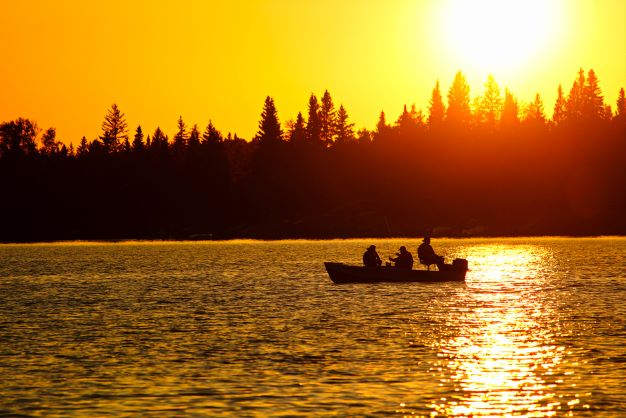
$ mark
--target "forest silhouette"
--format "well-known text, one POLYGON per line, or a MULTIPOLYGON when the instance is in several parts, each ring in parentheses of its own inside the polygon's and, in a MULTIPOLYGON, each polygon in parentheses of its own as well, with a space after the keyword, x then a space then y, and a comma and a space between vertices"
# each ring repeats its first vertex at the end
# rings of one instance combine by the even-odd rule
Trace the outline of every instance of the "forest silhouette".
POLYGON ((344 106, 336 107, 328 90, 319 99, 312 93, 306 112, 281 125, 273 98, 265 99, 256 136, 249 141, 219 131, 211 122, 201 131, 197 125, 190 127, 179 117, 177 132, 170 138, 159 128, 147 136, 140 126, 130 133, 124 113, 114 104, 104 117, 101 136, 90 141, 83 137, 76 149, 57 140, 54 127, 41 132, 34 121, 22 118, 0 124, 0 176, 2 183, 0 242, 93 239, 152 239, 307 238, 419 236, 427 229, 439 236, 626 235, 626 101, 622 87, 614 109, 606 104, 595 72, 580 69, 567 95, 559 85, 551 119, 547 117, 541 96, 522 106, 507 88, 503 93, 495 79, 489 75, 482 94, 473 98, 464 75, 458 71, 445 99, 437 81, 426 113, 406 105, 395 122, 389 122, 383 111, 375 128, 356 131, 344 106))

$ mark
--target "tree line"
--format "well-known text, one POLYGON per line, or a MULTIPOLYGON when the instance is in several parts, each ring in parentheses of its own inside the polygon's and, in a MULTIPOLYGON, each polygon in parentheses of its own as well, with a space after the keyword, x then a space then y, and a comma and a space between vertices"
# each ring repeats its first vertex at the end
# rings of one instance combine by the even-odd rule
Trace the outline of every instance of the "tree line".
POLYGON ((317 238, 375 236, 419 236, 426 230, 449 236, 501 235, 577 235, 626 233, 626 101, 623 87, 613 108, 605 102, 596 72, 580 70, 567 94, 559 85, 551 117, 547 116, 540 93, 523 106, 507 88, 502 91, 493 76, 488 76, 483 93, 473 98, 464 74, 457 72, 445 100, 438 81, 433 88, 426 113, 406 104, 394 123, 382 111, 375 129, 356 129, 343 105, 337 108, 330 93, 310 96, 307 112, 281 125, 273 98, 265 98, 256 136, 248 141, 230 133, 225 135, 211 122, 202 130, 196 125, 189 127, 180 116, 175 134, 171 138, 159 128, 147 136, 138 125, 131 134, 124 113, 114 103, 102 122, 100 137, 90 141, 83 137, 77 147, 58 142, 54 127, 42 132, 32 120, 21 118, 0 124, 0 175, 2 190, 0 241, 84 239, 294 238, 317 238))

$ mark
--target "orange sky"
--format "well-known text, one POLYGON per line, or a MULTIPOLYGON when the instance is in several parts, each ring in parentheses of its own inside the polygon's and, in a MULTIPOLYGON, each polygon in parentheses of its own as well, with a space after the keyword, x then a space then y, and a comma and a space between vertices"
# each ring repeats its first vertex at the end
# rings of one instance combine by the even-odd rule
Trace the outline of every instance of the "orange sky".
POLYGON ((41 128, 56 127, 59 139, 77 144, 83 134, 90 140, 99 135, 102 120, 111 103, 117 103, 126 115, 132 131, 139 123, 149 134, 159 125, 172 136, 180 114, 189 126, 197 122, 202 131, 210 119, 222 132, 235 132, 247 139, 254 136, 265 96, 274 96, 281 122, 294 118, 299 110, 305 113, 309 95, 329 89, 337 105, 343 103, 356 127, 373 128, 382 109, 395 121, 405 102, 426 109, 433 85, 438 78, 445 94, 457 70, 464 71, 472 87, 472 96, 480 94, 488 73, 493 73, 503 90, 506 85, 524 103, 540 91, 550 114, 559 82, 568 91, 580 67, 597 71, 606 100, 614 106, 619 87, 626 87, 626 0, 341 0, 288 0, 177 0, 118 0, 100 1, 56 0, 5 1, 0 12, 0 90, 0 122, 22 116, 36 120, 41 128))

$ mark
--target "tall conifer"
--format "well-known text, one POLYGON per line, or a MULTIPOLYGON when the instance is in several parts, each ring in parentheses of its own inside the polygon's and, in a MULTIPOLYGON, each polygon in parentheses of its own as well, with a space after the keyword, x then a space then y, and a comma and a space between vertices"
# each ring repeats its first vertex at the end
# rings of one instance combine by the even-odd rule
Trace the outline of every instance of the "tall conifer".
POLYGON ((435 129, 442 125, 445 116, 446 111, 441 94, 440 89, 439 81, 437 81, 435 86, 433 89, 429 103, 428 125, 431 129, 435 129))
POLYGON ((276 144, 280 142, 282 138, 282 132, 273 98, 269 96, 265 99, 263 110, 261 114, 261 119, 259 122, 259 130, 254 138, 264 145, 276 144))

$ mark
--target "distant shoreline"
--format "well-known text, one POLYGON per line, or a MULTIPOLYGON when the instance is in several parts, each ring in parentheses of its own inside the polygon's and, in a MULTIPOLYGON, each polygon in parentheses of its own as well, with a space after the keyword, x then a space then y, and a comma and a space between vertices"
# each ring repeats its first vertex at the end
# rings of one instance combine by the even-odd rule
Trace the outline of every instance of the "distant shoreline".
MULTIPOLYGON (((175 238, 130 238, 108 239, 73 239, 67 240, 61 239, 57 240, 9 241, 0 241, 0 245, 39 244, 77 244, 81 243, 96 244, 100 243, 105 244, 159 243, 179 243, 210 242, 214 243, 240 241, 263 242, 300 241, 366 241, 389 240, 417 240, 423 237, 417 235, 415 236, 377 236, 361 237, 357 236, 329 237, 294 237, 272 238, 246 237, 240 237, 205 239, 175 238)), ((471 240, 516 239, 613 239, 626 238, 626 234, 597 234, 595 235, 496 235, 456 236, 436 236, 432 239, 439 240, 459 240, 464 239, 471 240)))

